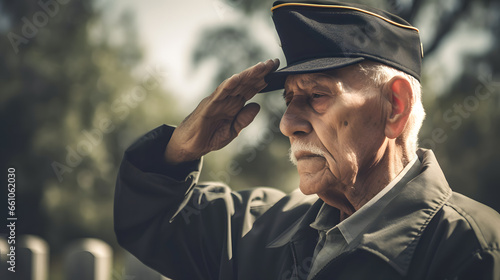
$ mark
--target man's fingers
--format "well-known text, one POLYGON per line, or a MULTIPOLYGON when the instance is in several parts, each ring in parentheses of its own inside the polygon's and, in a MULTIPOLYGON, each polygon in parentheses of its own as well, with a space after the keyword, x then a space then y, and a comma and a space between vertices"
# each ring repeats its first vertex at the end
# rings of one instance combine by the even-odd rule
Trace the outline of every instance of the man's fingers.
POLYGON ((222 82, 213 93, 214 98, 219 99, 224 98, 229 95, 237 88, 240 83, 241 77, 241 73, 237 74, 235 74, 230 77, 222 82))
POLYGON ((270 72, 276 70, 279 66, 279 59, 270 59, 264 62, 261 62, 247 69, 241 73, 245 78, 250 78, 248 79, 254 78, 261 79, 270 72))
POLYGON ((267 74, 271 72, 276 70, 279 66, 279 59, 275 59, 273 60, 269 60, 264 63, 258 67, 253 68, 247 73, 244 72, 240 74, 243 76, 239 85, 233 92, 233 94, 237 94, 243 96, 245 100, 249 100, 264 88, 268 85, 264 79, 267 74))
POLYGON ((233 128, 237 136, 241 131, 241 130, 250 124, 254 119, 260 110, 260 106, 256 103, 250 103, 248 104, 242 108, 235 118, 233 124, 233 128))
POLYGON ((233 75, 225 81, 224 86, 223 84, 223 89, 226 90, 233 90, 240 84, 241 76, 240 74, 235 74, 233 75))
POLYGON ((272 68, 271 71, 268 72, 273 72, 277 70, 279 68, 280 64, 280 60, 278 58, 274 58, 276 59, 273 59, 273 63, 274 63, 272 68))
MULTIPOLYGON (((253 66, 248 68, 236 76, 231 77, 232 81, 227 84, 236 85, 234 88, 224 88, 224 91, 227 92, 227 95, 236 96, 238 95, 247 96, 249 91, 255 91, 255 87, 261 82, 265 82, 263 78, 258 76, 265 71, 266 71, 266 67, 269 67, 269 61, 264 62, 260 62, 253 66)), ((245 99, 248 100, 249 98, 245 99)))
POLYGON ((279 67, 279 59, 270 59, 264 62, 260 62, 238 74, 232 76, 226 80, 218 87, 214 93, 214 97, 218 99, 223 98, 229 95, 235 96, 240 95, 244 96, 247 100, 249 99, 267 85, 265 82, 264 78, 269 72, 274 71, 279 67))

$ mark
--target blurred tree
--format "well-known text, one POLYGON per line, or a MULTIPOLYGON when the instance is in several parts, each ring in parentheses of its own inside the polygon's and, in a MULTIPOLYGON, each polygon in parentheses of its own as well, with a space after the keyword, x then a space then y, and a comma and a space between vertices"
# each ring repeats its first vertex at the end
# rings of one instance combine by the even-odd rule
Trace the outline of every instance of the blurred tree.
MULTIPOLYGON (((162 123, 164 118, 176 119, 176 111, 172 100, 162 91, 162 83, 166 73, 155 65, 144 67, 140 64, 142 57, 133 18, 130 13, 124 12, 116 19, 104 18, 102 12, 112 3, 107 1, 52 0, 28 2, 0 0, 0 32, 3 38, 0 42, 0 82, 2 90, 0 97, 1 163, 2 171, 9 167, 16 167, 17 183, 16 193, 17 197, 16 213, 18 217, 17 234, 27 233, 40 235, 50 243, 52 252, 57 253, 70 240, 80 237, 93 237, 100 238, 116 246, 112 225, 112 201, 117 170, 124 150, 134 139, 151 128, 162 123)), ((1 211, 1 218, 5 220, 6 211, 1 211)))
MULTIPOLYGON (((460 17, 460 26, 456 28, 454 35, 467 34, 481 34, 488 39, 481 52, 464 53, 458 60, 463 64, 460 71, 449 86, 442 93, 438 93, 434 104, 429 104, 425 130, 422 134, 422 145, 434 150, 443 168, 451 186, 457 191, 472 197, 500 211, 500 191, 498 187, 500 180, 500 151, 498 147, 500 140, 500 58, 498 50, 500 34, 498 27, 500 23, 500 3, 492 1, 473 2, 464 15, 460 17)), ((469 37, 464 40, 458 40, 457 44, 469 45, 475 43, 470 38, 478 37, 469 37)), ((435 76, 440 75, 439 71, 427 73, 435 76)), ((432 87, 425 90, 432 93, 432 87)))
MULTIPOLYGON (((497 187, 499 180, 496 170, 500 168, 500 159, 495 144, 500 142, 498 99, 500 89, 499 64, 498 45, 500 38, 498 31, 500 12, 498 1, 482 0, 478 1, 466 0, 438 1, 424 0, 360 0, 350 1, 380 8, 399 15, 420 29, 425 52, 423 78, 424 102, 428 116, 421 133, 422 142, 422 147, 433 148, 443 166, 452 188, 500 210, 500 202, 497 198, 500 191, 497 187), (449 60, 463 62, 463 66, 456 69, 449 63, 451 70, 456 72, 453 80, 443 82, 437 91, 433 85, 440 82, 436 78, 436 68, 425 67, 427 61, 442 61, 451 43, 458 45, 470 43, 465 35, 480 33, 489 38, 494 38, 494 42, 474 54, 462 52, 449 60), (455 103, 475 108, 468 117, 461 117, 461 123, 456 129, 450 121, 443 117, 443 113, 455 103), (486 100, 479 100, 477 107, 471 99, 477 90, 492 92, 486 100), (440 128, 446 129, 447 140, 436 144, 432 139, 440 128)), ((247 139, 236 139, 234 144, 230 144, 227 155, 208 156, 204 178, 208 180, 223 180, 237 188, 246 188, 261 184, 266 184, 288 190, 292 189, 296 174, 290 164, 283 164, 288 144, 277 128, 279 121, 272 120, 284 110, 275 101, 272 94, 257 96, 257 101, 264 106, 256 128, 248 127, 247 139), (274 141, 260 140, 260 135, 272 131, 274 141)), ((270 1, 225 0, 225 4, 243 14, 243 19, 239 18, 237 22, 227 20, 226 25, 207 28, 207 36, 201 36, 193 55, 194 66, 213 59, 219 62, 214 87, 226 78, 259 61, 269 58, 272 46, 260 44, 251 19, 264 16, 269 18, 270 1)), ((272 29, 272 23, 268 20, 268 27, 272 29)))
POLYGON ((218 63, 218 72, 215 81, 222 81, 236 72, 244 70, 240 68, 245 65, 249 65, 264 58, 264 49, 254 41, 253 41, 247 30, 241 26, 236 26, 225 26, 208 29, 203 32, 200 39, 203 44, 196 48, 193 54, 193 62, 195 67, 209 58, 214 58, 218 63))

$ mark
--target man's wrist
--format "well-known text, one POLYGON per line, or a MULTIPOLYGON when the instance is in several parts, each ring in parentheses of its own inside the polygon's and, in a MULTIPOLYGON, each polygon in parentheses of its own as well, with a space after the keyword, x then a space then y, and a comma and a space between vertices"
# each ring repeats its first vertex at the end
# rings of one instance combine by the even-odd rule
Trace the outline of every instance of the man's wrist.
POLYGON ((167 143, 167 146, 164 153, 164 158, 166 163, 170 165, 178 165, 187 162, 197 161, 197 160, 201 159, 201 156, 190 155, 190 154, 186 152, 181 149, 171 148, 167 143))

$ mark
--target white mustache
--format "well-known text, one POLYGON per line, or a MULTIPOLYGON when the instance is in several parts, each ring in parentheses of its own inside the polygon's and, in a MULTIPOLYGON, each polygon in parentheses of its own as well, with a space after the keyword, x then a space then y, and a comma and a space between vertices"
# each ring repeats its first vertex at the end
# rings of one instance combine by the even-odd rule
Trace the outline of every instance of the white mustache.
POLYGON ((325 152, 320 148, 310 143, 307 143, 296 141, 291 144, 291 146, 289 150, 289 160, 295 165, 297 165, 297 159, 295 156, 296 153, 301 152, 306 152, 323 157, 324 157, 325 152))

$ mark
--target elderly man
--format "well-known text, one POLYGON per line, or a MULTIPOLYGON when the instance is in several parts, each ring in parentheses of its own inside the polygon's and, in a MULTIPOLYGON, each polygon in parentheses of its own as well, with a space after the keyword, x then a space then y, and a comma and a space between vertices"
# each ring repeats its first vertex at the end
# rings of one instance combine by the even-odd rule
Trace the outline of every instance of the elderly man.
POLYGON ((500 279, 500 218, 497 212, 462 195, 452 192, 432 152, 417 147, 417 135, 425 114, 422 107, 419 81, 422 51, 417 29, 394 15, 366 6, 320 1, 276 1, 272 9, 274 22, 289 66, 277 71, 279 61, 271 60, 256 65, 227 79, 190 114, 177 128, 162 126, 145 135, 126 151, 117 182, 115 205, 115 229, 119 243, 146 264, 173 279, 500 279), (259 104, 247 103, 256 93, 283 88, 287 109, 281 120, 280 129, 291 140, 290 156, 300 175, 299 190, 287 195, 265 187, 236 193, 223 184, 201 184, 197 181, 201 168, 201 157, 228 144, 253 120, 259 110, 259 104))

